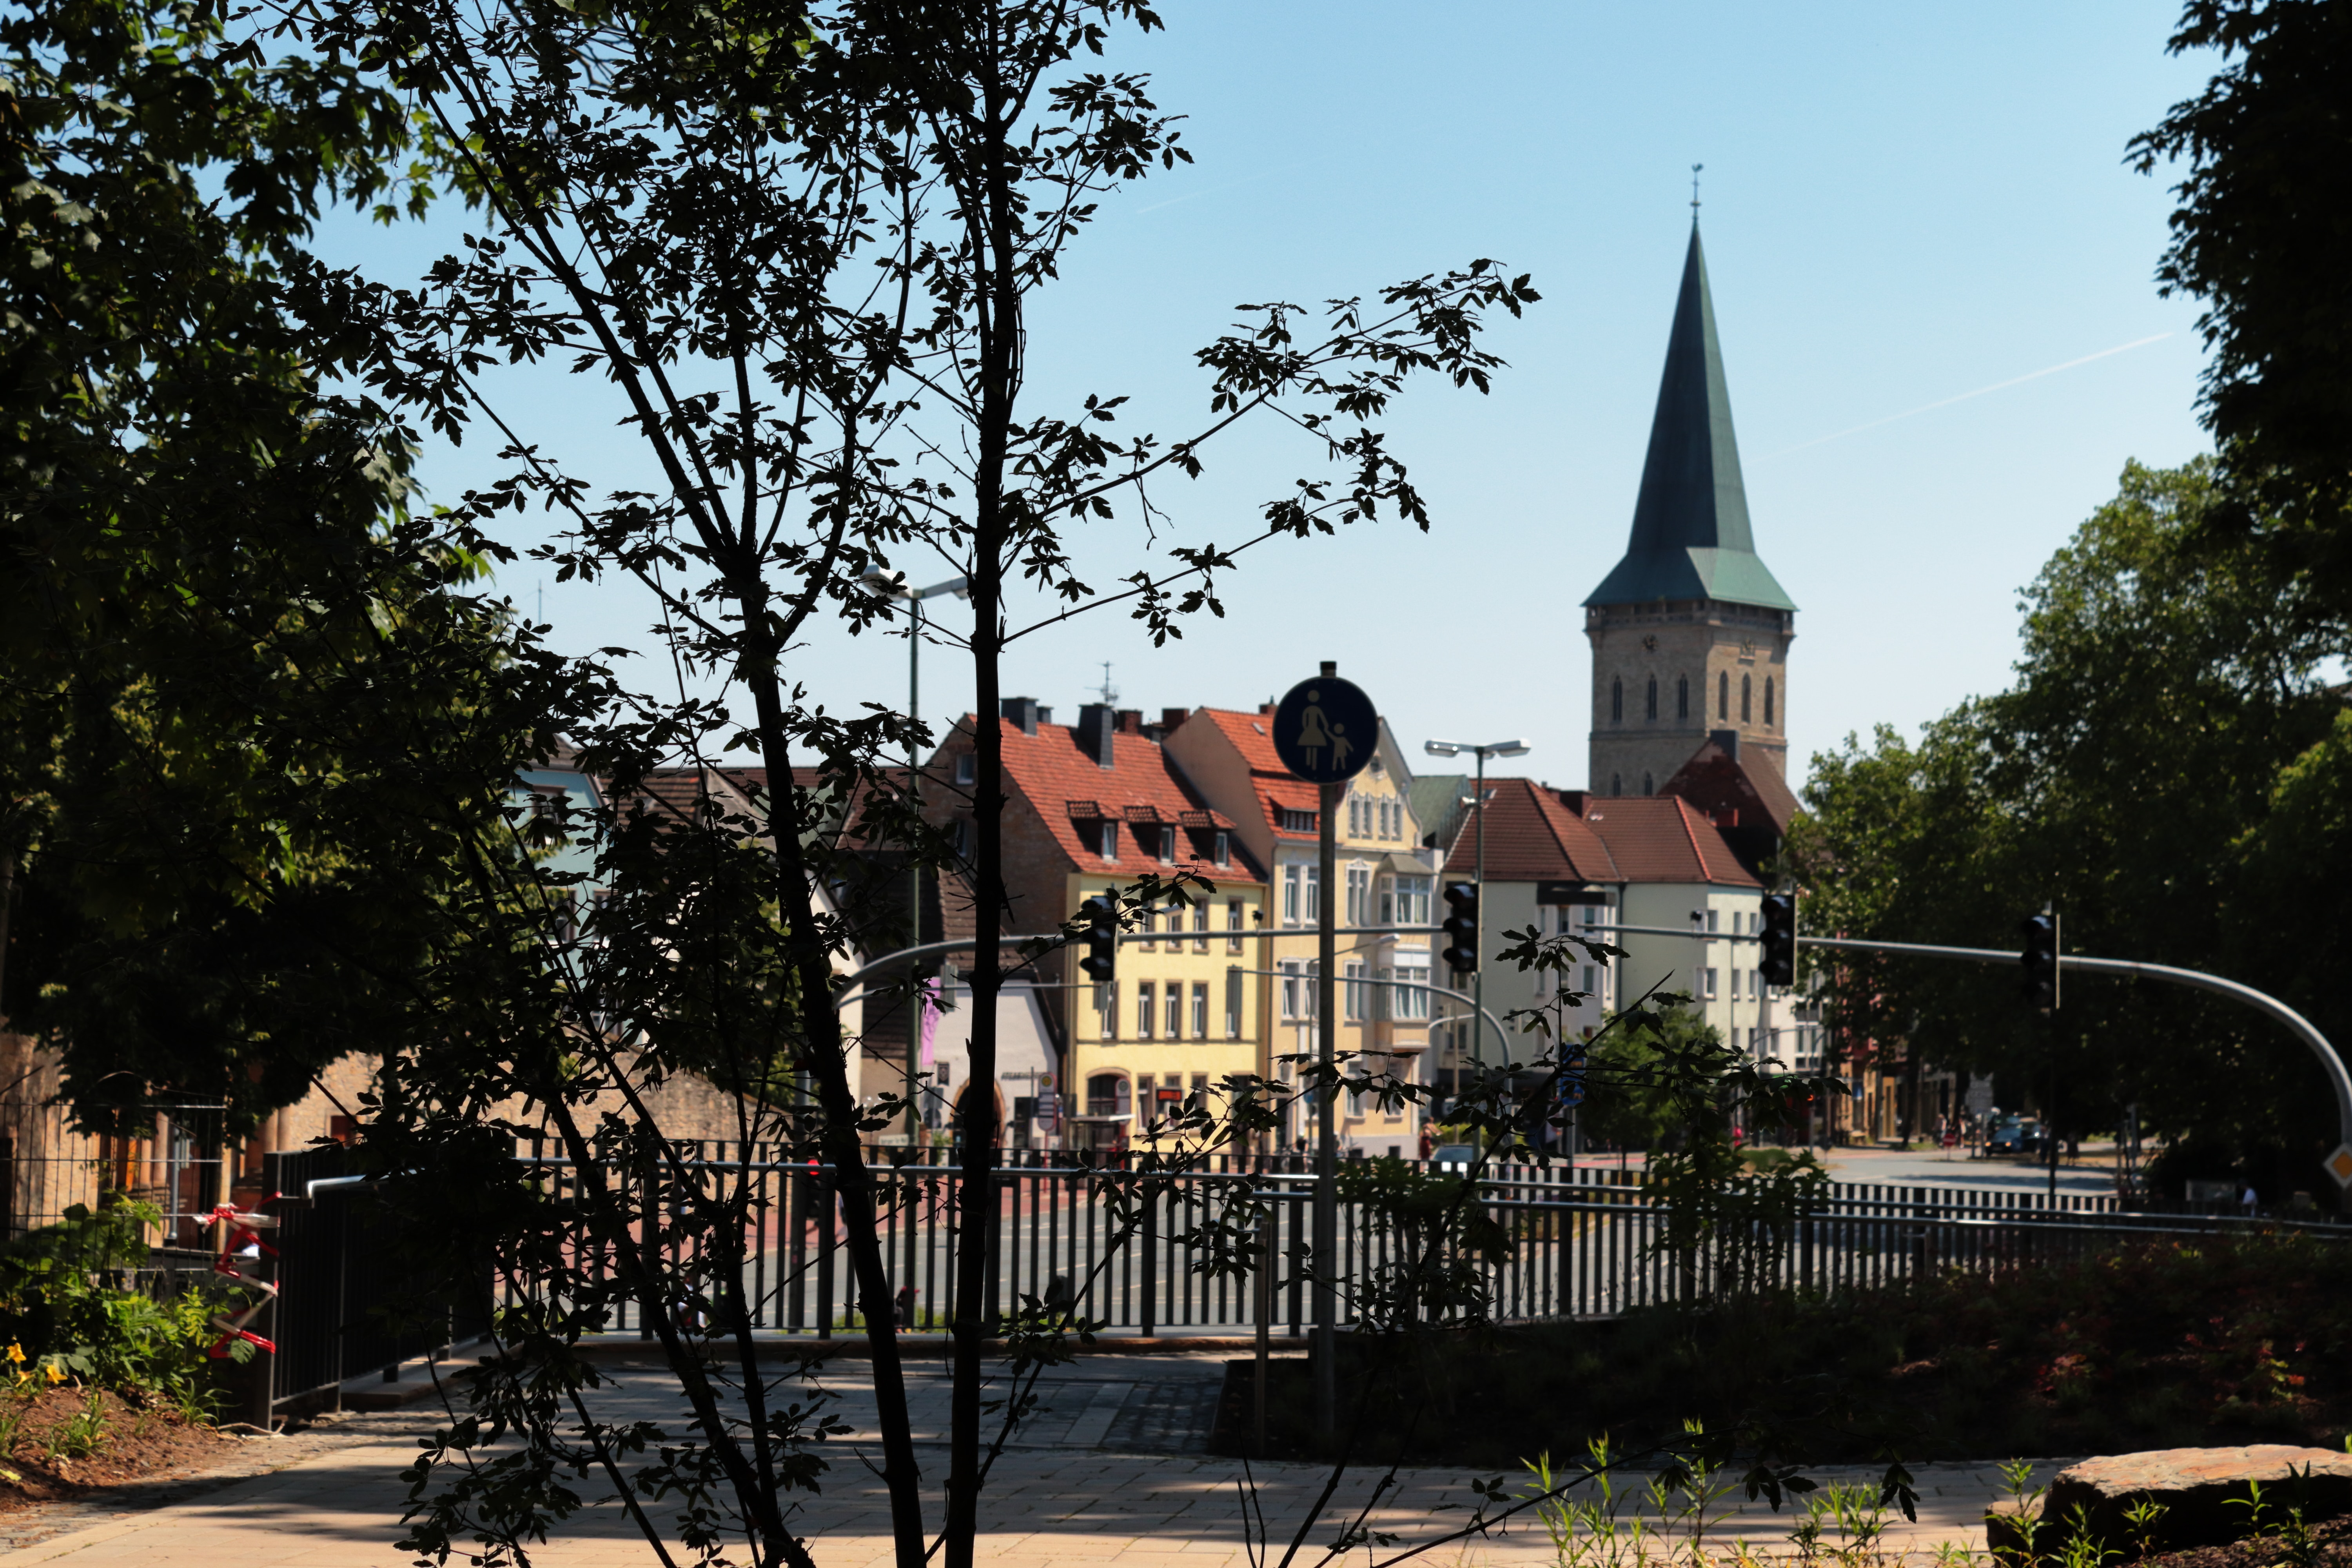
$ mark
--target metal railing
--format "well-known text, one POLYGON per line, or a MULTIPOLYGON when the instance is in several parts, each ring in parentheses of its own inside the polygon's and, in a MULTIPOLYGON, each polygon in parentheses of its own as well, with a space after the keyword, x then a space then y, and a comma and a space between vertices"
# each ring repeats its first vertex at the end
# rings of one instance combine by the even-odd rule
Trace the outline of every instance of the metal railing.
MULTIPOLYGON (((2068 1260, 2138 1237, 2233 1231, 2252 1224, 2352 1235, 2332 1220, 2287 1221, 2126 1212, 2112 1197, 1841 1183, 1783 1234, 1725 1226, 1677 1247, 1671 1212, 1641 1185, 1639 1171, 1509 1167, 1483 1181, 1474 1205, 1509 1241, 1502 1257, 1474 1260, 1496 1318, 1519 1320, 1614 1315, 1630 1308, 1781 1288, 1832 1294, 1958 1269, 1990 1270, 2068 1260)), ((1168 1177, 1139 1205, 1123 1238, 1110 1217, 1110 1185, 1135 1177, 1071 1165, 1016 1164, 992 1172, 998 1221, 986 1291, 993 1313, 1012 1314, 1027 1302, 1066 1303, 1115 1335, 1222 1334, 1255 1331, 1256 1293, 1248 1279, 1206 1271, 1207 1252, 1187 1238, 1210 1215, 1245 1203, 1278 1266, 1269 1307, 1271 1332, 1299 1336, 1312 1319, 1311 1280, 1296 1254, 1307 1239, 1314 1177, 1280 1158, 1168 1177)), ((858 1326, 829 1167, 765 1158, 763 1151, 715 1143, 681 1151, 743 1200, 741 1298, 756 1331, 824 1340, 858 1326)), ((876 1170, 882 1247, 894 1293, 913 1287, 911 1330, 942 1328, 962 1218, 959 1166, 916 1163, 876 1170)), ((1359 1289, 1412 1253, 1414 1233, 1359 1200, 1339 1205, 1340 1322, 1359 1322, 1359 1289)), ((572 1247, 573 1279, 609 1284, 621 1260, 583 1235, 572 1247)), ((567 1158, 523 1155, 551 1199, 570 1200, 580 1176, 567 1158)), ((638 1301, 619 1300, 609 1329, 652 1337, 638 1301)), ((608 1166, 601 1180, 641 1183, 644 1175, 608 1166)), ((641 1226, 627 1245, 648 1246, 641 1226)))

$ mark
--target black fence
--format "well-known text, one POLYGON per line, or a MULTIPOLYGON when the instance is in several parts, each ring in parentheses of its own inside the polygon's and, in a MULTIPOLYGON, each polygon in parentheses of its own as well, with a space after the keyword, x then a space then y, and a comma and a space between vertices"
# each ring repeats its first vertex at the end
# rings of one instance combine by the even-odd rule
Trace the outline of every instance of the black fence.
POLYGON ((273 1413, 295 1405, 329 1400, 348 1381, 372 1377, 385 1382, 406 1361, 446 1352, 480 1338, 488 1331, 488 1276, 467 1282, 420 1280, 383 1194, 373 1184, 348 1174, 341 1149, 268 1154, 268 1189, 282 1195, 267 1209, 281 1221, 275 1235, 277 1300, 250 1326, 278 1346, 268 1362, 268 1406, 273 1413))
MULTIPOLYGON (((2136 1240, 2293 1227, 2327 1239, 2352 1237, 2342 1223, 2133 1212, 2103 1196, 1838 1183, 1820 1205, 1780 1234, 1729 1226, 1684 1235, 1632 1171, 1513 1168, 1482 1183, 1475 1205, 1509 1243, 1499 1258, 1473 1259, 1496 1318, 1522 1321, 1614 1315, 1633 1308, 1781 1288, 1832 1294, 1958 1269, 1982 1271, 2050 1265, 2136 1240)), ((1009 1314, 1029 1300, 1068 1304, 1117 1336, 1254 1332, 1262 1310, 1273 1334, 1303 1335, 1315 1311, 1310 1280, 1298 1260, 1310 1234, 1314 1177, 1278 1159, 1178 1176, 1118 1216, 1112 1200, 1118 1172, 1027 1163, 992 1172, 997 1219, 986 1289, 994 1311, 1009 1314), (1205 1268, 1207 1252, 1187 1240, 1211 1216, 1237 1224, 1277 1262, 1271 1289, 1205 1268)), ((459 1289, 424 1289, 403 1262, 387 1193, 347 1174, 340 1150, 271 1156, 281 1298, 254 1326, 278 1344, 269 1366, 269 1408, 280 1412, 331 1398, 338 1388, 480 1338, 491 1300, 520 1300, 522 1287, 480 1276, 459 1289)), ((821 1341, 857 1327, 831 1171, 731 1144, 687 1149, 704 1181, 737 1187, 747 1200, 740 1295, 756 1331, 821 1341)), ((884 1249, 894 1295, 912 1288, 910 1330, 940 1330, 961 1224, 962 1171, 950 1164, 878 1169, 884 1249)), ((1415 1234, 1363 1201, 1339 1205, 1339 1321, 1359 1322, 1359 1289, 1418 1247, 1415 1234)), ((621 1259, 583 1232, 572 1246, 567 1276, 530 1287, 562 1295, 572 1282, 610 1282, 621 1259)), ((581 1175, 566 1159, 521 1155, 522 1167, 557 1201, 572 1197, 581 1175)), ((607 1328, 650 1339, 641 1302, 622 1294, 607 1328)), ((661 1215, 651 1235, 640 1225, 619 1246, 659 1247, 673 1229, 661 1215)), ((644 1186, 646 1172, 600 1166, 601 1182, 644 1186)))

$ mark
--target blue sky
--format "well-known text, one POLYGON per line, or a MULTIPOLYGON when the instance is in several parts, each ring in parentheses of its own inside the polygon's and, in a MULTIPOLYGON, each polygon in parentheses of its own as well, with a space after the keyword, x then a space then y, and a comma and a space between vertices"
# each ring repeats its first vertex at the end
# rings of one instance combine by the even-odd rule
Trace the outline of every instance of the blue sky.
MULTIPOLYGON (((1108 659, 1123 707, 1251 706, 1332 658, 1373 695, 1409 747, 1429 735, 1530 741, 1525 771, 1562 785, 1584 784, 1590 677, 1580 602, 1622 550, 1689 221, 1689 165, 1703 162, 1704 234, 1759 551, 1801 606, 1788 700, 1794 761, 1882 721, 1910 731, 1969 696, 2002 687, 2016 652, 2016 592, 2134 459, 2171 465, 2206 448, 2193 405, 2202 357, 2193 300, 2159 299, 2153 279, 2171 204, 2166 183, 2123 167, 2126 142, 2197 89, 2212 62, 2163 54, 2176 6, 2116 0, 1939 7, 1849 4, 1271 5, 1170 0, 1165 35, 1118 40, 1111 64, 1150 72, 1198 162, 1112 199, 1032 319, 1032 412, 1074 405, 1087 392, 1132 396, 1128 429, 1179 434, 1203 411, 1205 383, 1190 360, 1244 300, 1326 299, 1487 255, 1534 275, 1545 303, 1491 335, 1510 363, 1488 398, 1433 384, 1412 391, 1390 425, 1435 515, 1427 535, 1391 521, 1257 552, 1224 589, 1228 616, 1158 651, 1114 609, 1023 643, 1009 657, 1006 687, 1072 713, 1108 659)), ((1157 492, 1177 540, 1234 542, 1312 454, 1269 425, 1212 452, 1208 477, 1157 492)), ((602 394, 576 379, 523 381, 529 426, 602 485, 647 487, 602 394)), ((824 633, 806 648, 799 673, 829 705, 904 700, 904 641, 824 633)), ((562 646, 650 645, 646 603, 622 589, 547 585, 544 608, 562 646)), ((415 230, 330 237, 388 279, 455 239, 455 216, 415 230)), ((1080 557, 1101 584, 1150 559, 1141 529, 1122 521, 1090 531, 1080 557)), ((445 498, 494 472, 488 444, 429 452, 422 478, 445 498)), ((945 649, 926 657, 926 713, 967 708, 970 684, 945 649)), ((528 609, 541 577, 527 563, 501 580, 528 609)))

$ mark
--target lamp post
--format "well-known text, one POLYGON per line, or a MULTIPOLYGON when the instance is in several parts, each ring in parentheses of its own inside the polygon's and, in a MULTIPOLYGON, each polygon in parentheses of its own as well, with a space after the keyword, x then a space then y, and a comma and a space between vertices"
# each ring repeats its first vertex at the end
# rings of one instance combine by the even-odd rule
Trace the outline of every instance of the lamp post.
MULTIPOLYGON (((969 578, 961 575, 919 590, 908 587, 902 574, 885 574, 877 568, 866 572, 862 581, 880 597, 906 602, 909 616, 909 701, 908 716, 911 724, 919 718, 919 648, 923 622, 923 602, 944 593, 969 599, 969 578)), ((917 1002, 918 1012, 909 1023, 906 1060, 908 1140, 910 1148, 919 1143, 921 1121, 916 1089, 921 1034, 920 1000, 917 1002)), ((921 868, 919 863, 910 868, 908 947, 922 943, 920 925, 921 868)), ((908 784, 910 801, 919 809, 919 757, 910 737, 908 784)))
MULTIPOLYGON (((1432 739, 1424 743, 1424 752, 1433 756, 1452 757, 1466 752, 1475 755, 1475 783, 1473 800, 1475 847, 1474 885, 1479 892, 1479 919, 1484 921, 1483 885, 1484 879, 1484 774, 1488 757, 1513 757, 1526 754, 1531 749, 1524 740, 1479 744, 1432 739)), ((1474 973, 1473 988, 1477 1015, 1473 1016, 1473 1061, 1483 1065, 1483 1029, 1479 1020, 1483 1014, 1483 961, 1474 973)))

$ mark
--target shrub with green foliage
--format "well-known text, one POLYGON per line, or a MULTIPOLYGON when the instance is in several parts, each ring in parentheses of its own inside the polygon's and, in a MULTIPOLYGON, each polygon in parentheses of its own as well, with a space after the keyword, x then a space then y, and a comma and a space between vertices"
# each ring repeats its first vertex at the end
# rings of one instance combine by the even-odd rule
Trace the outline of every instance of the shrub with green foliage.
POLYGON ((96 1210, 76 1204, 59 1223, 36 1230, 0 1249, 0 1341, 22 1346, 29 1363, 123 1394, 160 1395, 191 1415, 201 1414, 210 1403, 205 1351, 215 1334, 209 1321, 217 1305, 209 1290, 200 1287, 161 1297, 135 1288, 135 1272, 150 1261, 145 1232, 161 1218, 154 1206, 110 1193, 96 1210))

